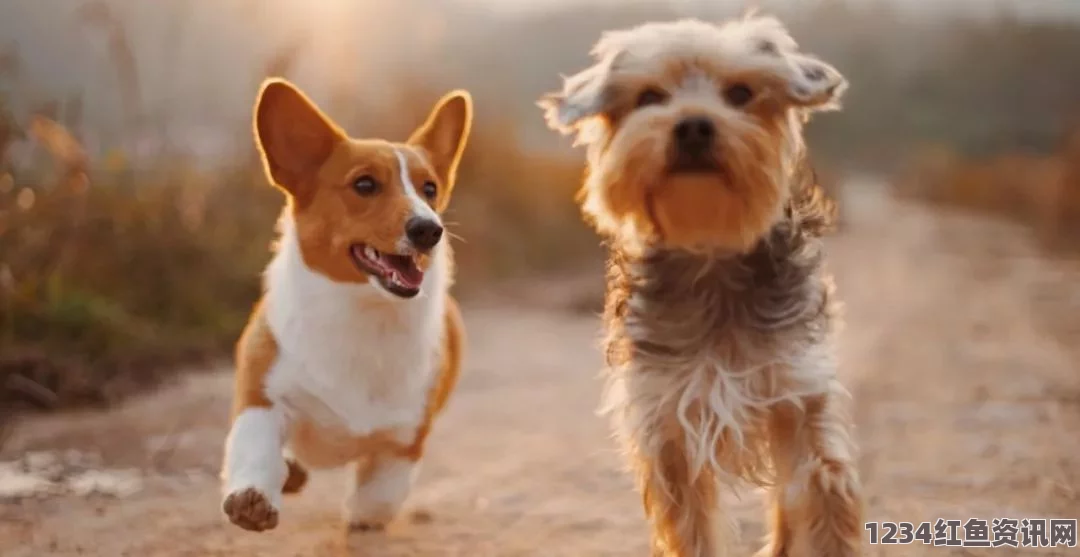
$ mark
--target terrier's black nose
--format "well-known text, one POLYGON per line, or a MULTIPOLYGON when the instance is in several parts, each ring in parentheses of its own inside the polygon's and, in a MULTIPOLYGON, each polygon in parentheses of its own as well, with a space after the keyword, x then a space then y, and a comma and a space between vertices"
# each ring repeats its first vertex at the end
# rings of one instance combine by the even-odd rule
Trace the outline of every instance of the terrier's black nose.
POLYGON ((683 119, 676 125, 673 132, 678 150, 688 153, 699 154, 711 149, 716 135, 716 129, 712 121, 706 118, 694 116, 683 119))
POLYGON ((443 232, 443 227, 437 222, 428 218, 422 217, 412 217, 407 222, 405 228, 406 235, 412 244, 418 249, 424 251, 429 250, 436 246, 440 240, 443 232))

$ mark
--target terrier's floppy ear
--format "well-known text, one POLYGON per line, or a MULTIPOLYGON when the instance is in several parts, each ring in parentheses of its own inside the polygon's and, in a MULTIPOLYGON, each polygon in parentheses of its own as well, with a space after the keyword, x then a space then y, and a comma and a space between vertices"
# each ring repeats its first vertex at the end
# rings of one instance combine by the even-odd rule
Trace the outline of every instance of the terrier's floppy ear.
POLYGON ((315 175, 334 149, 346 136, 301 90, 286 80, 272 77, 262 84, 255 103, 254 112, 254 132, 256 144, 261 154, 267 176, 275 184, 282 188, 301 204, 305 203, 313 193, 315 175))
POLYGON ((836 68, 813 56, 798 54, 787 54, 789 65, 786 78, 786 96, 794 104, 812 110, 836 110, 840 108, 840 100, 848 85, 846 80, 836 68))
POLYGON ((459 163, 465 149, 470 133, 473 116, 472 98, 469 92, 464 90, 453 90, 442 97, 435 105, 425 122, 411 134, 406 143, 420 147, 428 156, 430 161, 443 184, 443 188, 448 191, 453 188, 459 163))
POLYGON ((840 98, 847 88, 847 82, 837 69, 816 57, 799 52, 799 46, 779 19, 752 11, 744 15, 743 19, 730 22, 720 28, 725 29, 737 29, 750 43, 751 48, 767 62, 762 66, 780 81, 782 89, 778 93, 788 103, 805 108, 809 111, 838 109, 840 98))
POLYGON ((562 91, 545 94, 536 104, 544 110, 544 118, 549 127, 566 135, 574 132, 580 122, 600 113, 605 103, 604 99, 606 79, 609 71, 608 64, 601 62, 569 77, 564 77, 564 85, 562 91))
POLYGON ((537 101, 537 105, 544 110, 544 118, 549 127, 565 135, 573 134, 582 122, 603 112, 611 97, 610 80, 612 71, 624 52, 623 45, 625 33, 609 31, 603 34, 591 52, 597 63, 569 77, 563 76, 564 83, 561 91, 546 94, 537 101))

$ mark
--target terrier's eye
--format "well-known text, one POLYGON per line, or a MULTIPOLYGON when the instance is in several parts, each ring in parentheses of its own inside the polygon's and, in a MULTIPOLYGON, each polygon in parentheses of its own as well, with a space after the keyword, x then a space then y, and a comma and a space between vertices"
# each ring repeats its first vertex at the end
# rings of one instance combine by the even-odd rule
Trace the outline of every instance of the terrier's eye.
POLYGON ((731 106, 740 107, 744 106, 754 99, 754 91, 744 83, 738 83, 728 87, 723 93, 724 97, 731 106))
POLYGON ((636 101, 636 107, 640 108, 647 106, 661 104, 667 100, 667 94, 659 89, 649 88, 640 93, 636 101))
POLYGON ((424 196, 431 200, 435 199, 437 192, 437 187, 435 183, 431 181, 427 181, 423 184, 422 189, 424 196))
POLYGON ((369 196, 375 193, 378 189, 378 184, 372 176, 364 175, 356 179, 353 184, 353 189, 359 194, 363 196, 369 196))

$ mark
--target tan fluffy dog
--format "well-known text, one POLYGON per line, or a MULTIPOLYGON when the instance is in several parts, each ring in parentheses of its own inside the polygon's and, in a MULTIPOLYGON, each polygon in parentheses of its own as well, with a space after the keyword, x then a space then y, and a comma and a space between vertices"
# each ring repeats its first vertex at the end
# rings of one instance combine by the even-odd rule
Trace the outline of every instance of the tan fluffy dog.
POLYGON ((450 245, 443 239, 441 214, 449 202, 457 167, 467 140, 472 119, 471 96, 462 90, 449 93, 436 105, 427 121, 404 143, 350 138, 292 84, 275 78, 264 83, 255 106, 254 131, 268 177, 289 199, 279 223, 281 235, 277 251, 266 272, 266 290, 238 344, 232 428, 225 446, 223 510, 232 522, 247 530, 262 531, 277 526, 283 492, 297 492, 306 481, 305 467, 327 468, 350 465, 352 484, 345 499, 345 517, 352 528, 381 528, 399 512, 408 494, 433 421, 454 388, 460 364, 464 332, 456 304, 448 293, 453 273, 450 245))
POLYGON ((803 54, 777 19, 752 15, 718 25, 692 20, 650 24, 604 34, 593 50, 596 64, 566 79, 564 88, 541 99, 549 125, 587 145, 588 175, 582 191, 583 211, 606 238, 611 248, 606 312, 609 389, 607 403, 641 488, 655 555, 711 557, 720 553, 727 539, 719 489, 744 480, 772 487, 772 536, 762 555, 798 557, 845 557, 858 554, 862 527, 860 490, 849 421, 840 406, 845 392, 836 380, 832 350, 839 319, 832 281, 823 267, 821 236, 833 221, 833 211, 810 171, 801 128, 812 111, 835 108, 847 84, 837 70, 819 59, 803 54))

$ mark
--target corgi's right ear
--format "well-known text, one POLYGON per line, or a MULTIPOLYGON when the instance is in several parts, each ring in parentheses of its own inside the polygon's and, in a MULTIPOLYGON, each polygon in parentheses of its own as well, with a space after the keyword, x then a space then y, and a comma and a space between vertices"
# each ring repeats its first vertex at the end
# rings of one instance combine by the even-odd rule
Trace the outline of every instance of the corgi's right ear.
POLYGON ((265 81, 260 88, 254 107, 254 132, 256 144, 261 154, 267 176, 274 183, 290 194, 298 203, 303 204, 310 200, 314 190, 316 174, 340 142, 346 138, 345 133, 335 124, 298 88, 286 80, 278 78, 272 78, 265 81))

